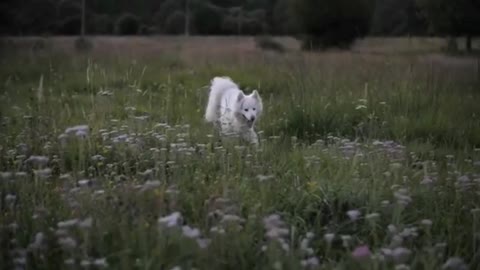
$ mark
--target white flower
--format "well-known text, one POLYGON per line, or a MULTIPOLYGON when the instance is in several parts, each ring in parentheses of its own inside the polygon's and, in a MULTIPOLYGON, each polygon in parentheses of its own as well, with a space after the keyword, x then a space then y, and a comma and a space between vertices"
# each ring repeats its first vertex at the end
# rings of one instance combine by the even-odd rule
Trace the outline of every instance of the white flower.
POLYGON ((333 233, 328 233, 324 235, 324 237, 325 241, 329 244, 331 244, 334 238, 335 238, 335 234, 333 233))
POLYGON ((74 249, 77 245, 77 243, 73 238, 69 237, 63 237, 58 240, 59 245, 63 247, 61 248, 68 249, 74 249))
POLYGON ((422 225, 430 227, 430 225, 431 227, 433 223, 432 220, 428 219, 423 219, 421 222, 422 225))
POLYGON ((25 160, 25 164, 26 163, 36 166, 44 166, 48 164, 49 160, 49 158, 45 156, 41 156, 33 155, 31 156, 25 160))
POLYGON ((74 135, 79 137, 83 137, 88 135, 89 131, 89 129, 88 125, 79 125, 71 127, 70 127, 66 129, 64 133, 68 135, 74 135))
POLYGON ((211 241, 210 239, 206 238, 200 238, 196 239, 198 245, 201 249, 205 249, 206 248, 210 245, 211 241))
POLYGON ((57 226, 60 228, 67 228, 75 226, 80 221, 77 219, 71 219, 69 220, 61 221, 57 223, 57 226))
POLYGON ((93 265, 95 265, 97 267, 107 267, 108 265, 108 263, 106 259, 104 258, 98 258, 93 261, 93 265))
POLYGON ((78 225, 79 227, 84 229, 91 228, 93 223, 93 218, 91 217, 89 217, 85 219, 84 220, 79 222, 78 225))
POLYGON ((169 215, 158 219, 158 223, 167 227, 173 227, 179 225, 182 219, 182 215, 178 212, 173 212, 173 213, 169 215))
POLYGON ((366 215, 365 217, 367 220, 371 220, 372 221, 377 220, 380 216, 380 214, 375 212, 376 213, 371 213, 366 215))
POLYGON ((468 267, 462 259, 458 257, 451 257, 446 261, 442 267, 443 270, 468 270, 468 267))
POLYGON ((189 238, 196 238, 200 236, 200 232, 199 229, 195 228, 192 228, 186 225, 182 227, 182 231, 183 235, 189 238))
POLYGON ((350 210, 346 212, 348 213, 347 214, 349 218, 353 221, 357 220, 360 217, 361 213, 359 210, 350 210))
POLYGON ((319 259, 316 257, 311 257, 309 258, 301 261, 301 265, 304 267, 315 267, 319 265, 320 263, 319 259))

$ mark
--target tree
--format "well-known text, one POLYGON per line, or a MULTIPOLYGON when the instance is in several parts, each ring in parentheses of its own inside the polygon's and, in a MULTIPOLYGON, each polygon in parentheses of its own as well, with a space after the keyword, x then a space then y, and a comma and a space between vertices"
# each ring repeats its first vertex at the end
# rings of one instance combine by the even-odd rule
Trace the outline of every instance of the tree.
POLYGON ((421 8, 426 16, 430 26, 431 31, 436 34, 445 34, 451 37, 466 36, 466 47, 467 51, 471 51, 472 47, 472 36, 480 34, 480 1, 476 0, 457 0, 453 1, 447 0, 417 0, 417 3, 421 8))
POLYGON ((425 34, 426 30, 425 22, 414 0, 376 0, 376 2, 371 25, 370 34, 374 35, 389 36, 414 35, 425 34))
POLYGON ((299 30, 302 32, 304 49, 319 49, 332 47, 349 48, 356 38, 366 35, 369 29, 373 4, 371 0, 294 0, 292 3, 293 13, 298 22, 299 30))
POLYGON ((135 35, 139 33, 140 24, 140 20, 135 16, 131 14, 126 13, 119 18, 118 19, 115 26, 115 32, 120 35, 135 35))

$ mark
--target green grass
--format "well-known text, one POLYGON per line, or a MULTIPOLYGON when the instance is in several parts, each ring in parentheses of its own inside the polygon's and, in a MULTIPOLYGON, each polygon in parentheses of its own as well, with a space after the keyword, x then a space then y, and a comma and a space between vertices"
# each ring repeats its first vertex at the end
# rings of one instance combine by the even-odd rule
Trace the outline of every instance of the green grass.
POLYGON ((480 262, 479 240, 480 222, 480 79, 478 59, 450 57, 432 54, 384 54, 333 52, 312 55, 289 51, 282 54, 234 49, 224 44, 201 55, 181 44, 158 53, 100 47, 89 53, 75 53, 52 49, 33 51, 22 49, 2 51, 0 71, 0 245, 0 265, 2 269, 21 267, 27 269, 79 269, 97 260, 93 268, 124 269, 254 269, 405 269, 440 269, 451 257, 459 257, 472 269, 477 269, 480 262), (218 75, 228 75, 249 91, 258 89, 264 101, 265 113, 258 124, 261 143, 258 149, 233 141, 222 140, 203 119, 210 79, 218 75), (159 223, 159 219, 176 212, 183 216, 176 226, 168 227, 159 223), (78 125, 89 125, 87 136, 65 135, 66 129, 78 125), (367 244, 371 254, 362 259, 352 256, 353 249, 367 244), (352 220, 346 213, 352 210, 360 211, 359 219, 352 220), (302 266, 307 259, 318 258, 319 265, 302 266), (190 231, 183 225, 199 229, 199 237, 190 231), (325 234, 335 234, 331 242, 325 240, 325 234), (264 224, 268 216, 280 219, 264 224), (47 156, 46 162, 31 156, 47 156))

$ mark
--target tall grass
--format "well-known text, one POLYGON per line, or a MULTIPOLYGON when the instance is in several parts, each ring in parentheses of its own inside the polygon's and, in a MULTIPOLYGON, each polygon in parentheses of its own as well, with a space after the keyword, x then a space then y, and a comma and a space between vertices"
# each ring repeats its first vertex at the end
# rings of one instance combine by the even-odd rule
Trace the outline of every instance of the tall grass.
POLYGON ((57 50, 28 52, 24 49, 11 51, 1 59, 0 206, 2 213, 0 220, 0 265, 5 268, 50 269, 82 268, 147 269, 441 269, 477 268, 479 264, 479 240, 480 106, 478 62, 474 59, 460 59, 434 55, 385 55, 333 52, 322 54, 304 54, 292 51, 280 55, 268 52, 222 48, 198 54, 194 48, 174 47, 157 54, 95 45, 91 52, 79 54, 57 50), (218 75, 229 75, 247 91, 258 89, 265 103, 265 113, 258 126, 261 143, 259 149, 222 139, 203 119, 210 78, 218 75))

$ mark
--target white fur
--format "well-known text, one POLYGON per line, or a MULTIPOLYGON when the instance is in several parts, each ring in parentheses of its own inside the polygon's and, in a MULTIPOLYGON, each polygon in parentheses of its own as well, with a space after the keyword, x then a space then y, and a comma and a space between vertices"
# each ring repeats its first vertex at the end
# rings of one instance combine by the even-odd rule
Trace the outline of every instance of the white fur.
POLYGON ((233 81, 227 77, 215 77, 211 82, 210 92, 208 102, 206 109, 205 118, 208 122, 212 122, 219 125, 223 135, 228 136, 232 135, 239 136, 243 139, 251 143, 258 144, 258 137, 254 130, 254 125, 260 116, 263 110, 263 106, 261 98, 256 89, 249 95, 245 95, 233 81))

